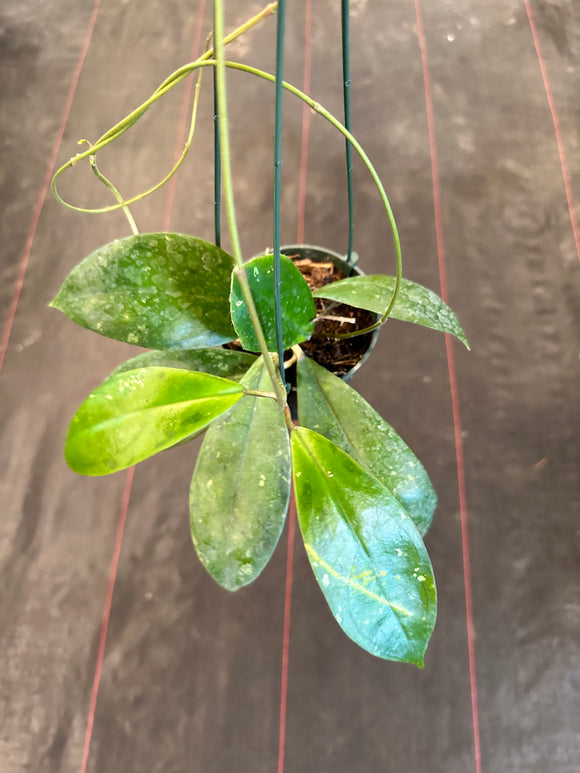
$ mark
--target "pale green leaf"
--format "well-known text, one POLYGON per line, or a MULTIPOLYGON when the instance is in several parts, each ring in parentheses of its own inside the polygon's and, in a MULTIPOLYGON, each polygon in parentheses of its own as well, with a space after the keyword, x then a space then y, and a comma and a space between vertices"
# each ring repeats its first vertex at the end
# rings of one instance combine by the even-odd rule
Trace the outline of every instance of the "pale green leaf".
POLYGON ((304 357, 298 361, 298 412, 300 424, 314 430, 330 440, 360 463, 362 467, 376 477, 393 493, 409 514, 422 534, 428 530, 436 507, 437 497, 426 471, 412 451, 395 431, 369 404, 358 392, 309 358, 304 357))
MULTIPOLYGON (((456 336, 469 349, 469 345, 459 321, 451 309, 437 294, 423 286, 403 278, 395 304, 390 314, 392 318, 410 322, 456 336)), ((384 275, 367 275, 348 278, 325 286, 315 291, 313 296, 332 300, 382 315, 386 312, 394 293, 396 277, 384 275)))
POLYGON ((422 668, 425 651, 436 620, 436 593, 432 567, 421 537, 412 520, 388 489, 330 441, 309 429, 300 427, 292 432, 292 456, 298 518, 307 553, 317 580, 336 620, 348 636, 371 654, 391 660, 410 662, 422 668))
MULTIPOLYGON (((278 542, 286 517, 290 491, 291 464, 288 432, 281 410, 273 399, 247 395, 226 414, 215 421, 208 431, 199 454, 192 480, 190 495, 190 518, 192 538, 201 562, 216 581, 229 590, 234 590, 253 581, 267 564, 278 542)), ((272 385, 261 357, 241 381, 244 386, 253 390, 271 391, 272 385)))
POLYGON ((89 255, 69 274, 52 304, 78 324, 110 338, 154 349, 192 349, 225 343, 236 338, 229 312, 229 295, 233 258, 215 245, 192 236, 169 233, 151 233, 127 237, 107 244, 89 255))
POLYGON ((74 471, 86 475, 103 475, 127 468, 205 429, 212 421, 238 401, 243 394, 243 387, 236 382, 205 374, 170 368, 151 367, 114 375, 92 392, 76 413, 70 425, 65 448, 65 456, 68 464, 74 471))
POLYGON ((256 360, 255 355, 234 350, 215 348, 203 348, 192 350, 173 350, 163 351, 153 350, 132 358, 125 362, 115 369, 111 375, 115 375, 131 370, 147 367, 169 367, 207 373, 236 381, 240 380, 256 360))

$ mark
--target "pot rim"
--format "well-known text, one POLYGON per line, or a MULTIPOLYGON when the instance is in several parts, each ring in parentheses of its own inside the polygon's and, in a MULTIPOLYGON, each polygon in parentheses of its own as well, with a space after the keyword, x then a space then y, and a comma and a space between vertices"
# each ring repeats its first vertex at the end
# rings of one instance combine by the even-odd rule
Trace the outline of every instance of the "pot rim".
MULTIPOLYGON (((357 266, 358 256, 353 251, 350 264, 345 256, 333 250, 318 245, 302 244, 289 244, 281 246, 280 250, 282 254, 294 251, 308 252, 320 256, 320 262, 325 258, 330 258, 334 265, 340 268, 348 276, 364 276, 364 272, 357 266)), ((359 370, 366 361, 372 352, 376 344, 380 330, 380 328, 376 328, 371 334, 371 339, 367 349, 359 361, 345 375, 340 377, 344 381, 348 383, 359 370)), ((311 255, 307 255, 310 259, 317 260, 311 255)), ((376 321, 381 315, 375 314, 376 321)))

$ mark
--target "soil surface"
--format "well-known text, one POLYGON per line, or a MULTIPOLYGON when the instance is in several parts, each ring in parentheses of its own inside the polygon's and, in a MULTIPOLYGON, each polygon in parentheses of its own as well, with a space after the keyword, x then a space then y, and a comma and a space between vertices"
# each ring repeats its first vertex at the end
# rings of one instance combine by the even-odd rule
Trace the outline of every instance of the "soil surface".
MULTIPOLYGON (((300 346, 307 355, 336 375, 342 377, 358 364, 370 346, 372 338, 372 332, 349 338, 332 338, 335 334, 342 335, 370 327, 376 320, 375 315, 368 311, 326 299, 316 298, 317 318, 311 338, 300 346)), ((295 259, 290 255, 296 265, 304 276, 311 291, 345 278, 345 274, 330 262, 315 262, 308 259, 295 259)))

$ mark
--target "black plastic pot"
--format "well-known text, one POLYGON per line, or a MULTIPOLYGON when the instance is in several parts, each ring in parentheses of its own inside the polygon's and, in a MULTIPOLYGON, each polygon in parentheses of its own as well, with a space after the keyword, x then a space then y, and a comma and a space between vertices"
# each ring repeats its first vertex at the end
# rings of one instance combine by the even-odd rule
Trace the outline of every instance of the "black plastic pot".
MULTIPOLYGON (((286 245, 281 248, 281 253, 285 255, 294 257, 299 254, 300 259, 308 259, 314 262, 332 262, 346 277, 355 276, 364 276, 364 272, 355 265, 359 257, 353 252, 353 260, 349 263, 343 255, 328 249, 316 246, 308 245, 286 245)), ((378 338, 380 328, 376 328, 370 335, 368 347, 360 361, 343 376, 343 380, 350 381, 353 376, 362 366, 372 351, 378 338)), ((379 315, 374 315, 376 322, 379 318, 379 315)))
MULTIPOLYGON (((357 255, 353 254, 354 259, 349 263, 344 256, 331 250, 321 247, 309 245, 286 245, 281 248, 281 253, 294 258, 299 255, 299 259, 308 259, 314 262, 331 262, 347 277, 365 275, 356 265, 357 255)), ((376 343, 380 329, 378 328, 369 334, 368 346, 359 362, 340 378, 348 382, 361 367, 369 356, 376 343)), ((296 398, 295 368, 291 367, 286 374, 288 382, 292 387, 288 397, 288 401, 293 417, 297 417, 296 398)), ((374 315, 375 321, 379 320, 379 315, 374 315)))

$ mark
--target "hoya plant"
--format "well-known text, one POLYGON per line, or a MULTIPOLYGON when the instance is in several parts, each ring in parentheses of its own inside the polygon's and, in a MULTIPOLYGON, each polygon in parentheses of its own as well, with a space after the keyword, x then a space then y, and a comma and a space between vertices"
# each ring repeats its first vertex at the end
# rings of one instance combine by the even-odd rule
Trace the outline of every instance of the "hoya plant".
MULTIPOLYGON (((432 567, 423 539, 433 517, 437 498, 424 467, 394 429, 344 380, 318 362, 314 331, 323 318, 338 324, 317 336, 337 343, 367 336, 391 317, 454 335, 468 345, 453 311, 432 291, 402 277, 399 237, 385 190, 372 164, 350 130, 302 91, 282 81, 280 72, 284 7, 273 4, 225 37, 222 2, 215 0, 213 42, 200 58, 171 74, 149 99, 58 171, 52 187, 61 202, 56 182, 66 170, 85 159, 118 200, 116 204, 95 210, 67 206, 88 213, 123 208, 134 233, 91 252, 66 278, 52 305, 78 324, 101 335, 148 349, 120 366, 87 397, 72 419, 65 445, 66 461, 76 473, 94 476, 112 474, 205 433, 192 478, 189 499, 192 540, 201 564, 220 585, 232 592, 254 581, 270 560, 284 527, 292 494, 304 544, 314 575, 338 624, 357 644, 378 657, 421 665, 436 619, 436 590, 432 567), (363 159, 376 185, 393 232, 397 266, 395 275, 349 275, 352 264, 351 244, 341 279, 317 286, 308 280, 295 256, 282 254, 279 241, 279 164, 280 113, 275 114, 275 161, 274 250, 244 261, 237 229, 231 175, 225 73, 228 66, 275 83, 277 109, 285 88, 331 122, 363 159), (216 244, 189 234, 139 232, 128 206, 159 187, 177 170, 192 141, 203 67, 213 68, 216 99, 216 169, 221 164, 232 251, 221 249, 216 219, 216 244), (156 101, 194 71, 199 71, 189 138, 179 162, 161 184, 128 200, 97 168, 95 155, 130 128, 156 101), (225 60, 224 46, 278 9, 277 76, 246 65, 225 60), (293 411, 288 403, 291 387, 297 403, 293 411)), ((217 192, 223 180, 216 175, 217 192)))

